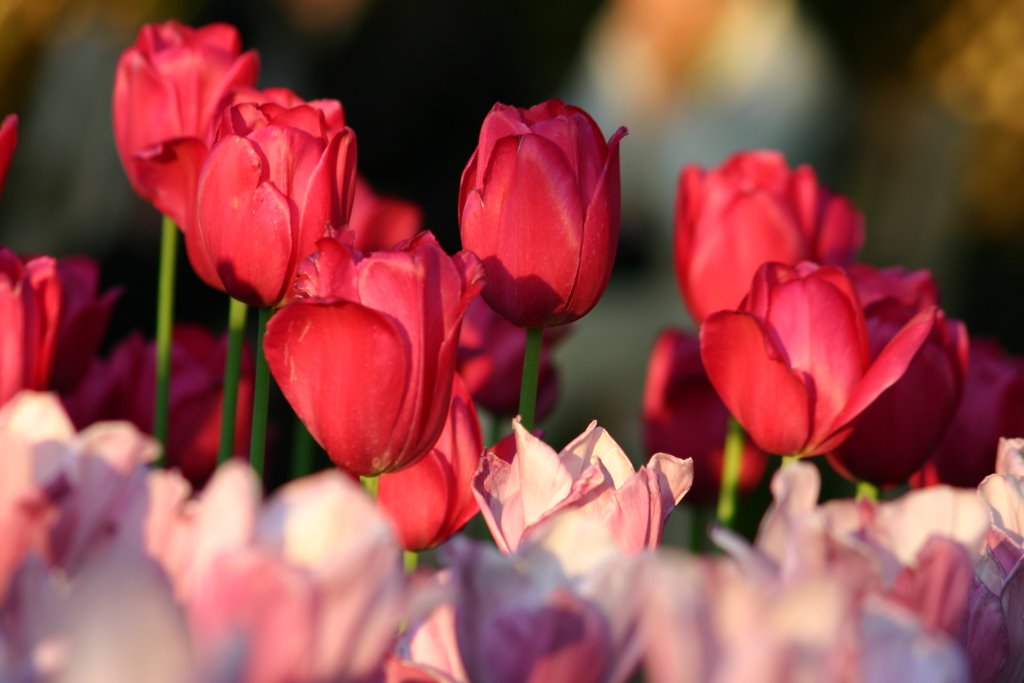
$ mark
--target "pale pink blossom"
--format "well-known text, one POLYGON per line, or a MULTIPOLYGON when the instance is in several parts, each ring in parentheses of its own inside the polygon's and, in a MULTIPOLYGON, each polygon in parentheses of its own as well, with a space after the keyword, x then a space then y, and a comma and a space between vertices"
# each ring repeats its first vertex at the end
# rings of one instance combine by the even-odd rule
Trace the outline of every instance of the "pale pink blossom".
POLYGON ((576 507, 608 526, 621 550, 629 554, 658 546, 665 518, 690 488, 693 478, 692 459, 680 460, 664 453, 655 454, 645 466, 635 470, 624 452, 606 431, 593 421, 586 430, 558 453, 525 429, 517 418, 513 423, 516 451, 510 463, 493 452, 485 453, 473 481, 473 490, 483 515, 500 549, 507 553, 514 552, 539 524, 559 510, 576 507))

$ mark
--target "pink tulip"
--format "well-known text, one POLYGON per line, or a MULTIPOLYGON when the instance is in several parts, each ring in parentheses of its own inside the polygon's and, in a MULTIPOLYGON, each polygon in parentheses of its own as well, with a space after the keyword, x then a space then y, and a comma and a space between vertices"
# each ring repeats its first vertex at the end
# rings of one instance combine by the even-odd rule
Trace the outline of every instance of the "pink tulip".
POLYGON ((517 419, 512 422, 517 450, 509 463, 491 451, 484 454, 473 482, 473 490, 485 520, 502 552, 511 553, 547 518, 565 508, 575 508, 606 525, 623 553, 636 553, 659 544, 665 519, 690 488, 693 476, 692 461, 678 459, 663 453, 655 454, 646 465, 635 471, 628 457, 606 431, 592 422, 584 432, 558 453, 526 430, 517 419))
POLYGON ((477 147, 462 174, 458 209, 463 246, 480 256, 488 279, 482 296, 497 313, 516 326, 532 328, 565 324, 581 317, 594 307, 608 284, 617 246, 620 219, 619 144, 627 129, 619 128, 607 142, 593 119, 583 110, 553 99, 525 110, 497 103, 484 119, 477 147))
POLYGON ((290 293, 298 264, 316 249, 316 242, 347 223, 351 207, 355 176, 355 137, 349 128, 333 131, 322 109, 307 105, 288 108, 272 103, 236 105, 223 113, 217 138, 198 180, 196 229, 186 231, 186 241, 193 268, 207 284, 253 306, 278 305, 290 293))
POLYGON ((8 114, 0 124, 0 195, 2 195, 9 166, 17 143, 18 131, 18 118, 16 114, 8 114))
POLYGON ((297 287, 299 298, 279 310, 269 322, 263 345, 271 372, 291 406, 336 464, 357 475, 373 475, 401 469, 426 456, 442 432, 451 394, 460 323, 467 306, 482 285, 480 261, 466 251, 449 258, 430 233, 423 233, 396 249, 364 255, 332 239, 318 242, 319 252, 303 265, 297 287))
MULTIPOLYGON (((694 484, 688 494, 688 502, 707 504, 714 502, 718 497, 723 465, 723 445, 727 426, 728 412, 708 378, 701 361, 698 338, 678 330, 670 329, 662 332, 656 340, 649 359, 644 392, 642 414, 645 445, 649 453, 665 452, 693 460, 694 484)), ((747 440, 744 444, 739 485, 740 491, 750 491, 760 482, 767 464, 766 455, 747 440)))
POLYGON ((421 551, 438 545, 459 531, 479 510, 470 485, 483 451, 483 441, 478 417, 471 397, 462 379, 456 373, 447 418, 440 436, 429 453, 413 465, 396 472, 383 474, 379 477, 377 496, 378 506, 392 522, 404 548, 410 551, 421 551))
POLYGON ((856 419, 888 388, 900 379, 935 327, 935 308, 923 311, 907 321, 883 348, 873 355, 864 314, 848 277, 839 269, 804 263, 794 267, 769 262, 760 268, 739 310, 714 312, 701 327, 701 356, 709 378, 724 403, 761 449, 772 454, 809 456, 829 452, 843 442, 853 430, 856 419))
POLYGON ((228 24, 212 24, 196 29, 172 20, 161 24, 147 24, 141 28, 134 44, 123 52, 118 63, 113 94, 113 119, 115 143, 125 171, 135 191, 188 232, 192 220, 197 179, 208 150, 213 141, 216 123, 234 88, 253 85, 258 77, 259 59, 254 50, 241 54, 240 38, 236 29, 228 24))
POLYGON ((793 266, 804 260, 844 267, 854 261, 864 239, 863 217, 845 197, 834 195, 820 185, 812 168, 803 165, 791 171, 781 153, 769 151, 737 152, 718 168, 708 171, 695 166, 685 167, 679 178, 675 224, 675 251, 676 271, 683 297, 694 319, 700 322, 715 311, 736 309, 748 290, 750 281, 762 263, 773 261, 793 266))

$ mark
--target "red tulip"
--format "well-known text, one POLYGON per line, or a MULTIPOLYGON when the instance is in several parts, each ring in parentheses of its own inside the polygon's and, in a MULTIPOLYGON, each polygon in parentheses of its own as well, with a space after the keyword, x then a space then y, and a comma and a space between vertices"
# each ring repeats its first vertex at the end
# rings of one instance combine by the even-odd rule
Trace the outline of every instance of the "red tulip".
MULTIPOLYGON (((967 371, 968 339, 964 323, 948 319, 938 310, 934 328, 911 362, 903 376, 884 392, 864 411, 851 435, 830 456, 830 462, 848 478, 884 485, 902 484, 923 464, 944 434, 959 401, 967 371)), ((849 272, 864 307, 872 349, 876 354, 909 321, 918 313, 937 304, 937 288, 927 271, 908 272, 897 268, 878 270, 865 266, 855 266, 849 272)))
POLYGON ((234 87, 253 86, 258 76, 259 58, 253 50, 240 55, 240 39, 236 28, 226 24, 211 24, 196 30, 173 20, 162 24, 149 24, 142 27, 134 44, 122 53, 116 71, 113 100, 113 119, 115 143, 125 171, 135 191, 187 231, 191 220, 198 174, 213 139, 216 123, 234 87))
POLYGON ((751 279, 762 263, 774 261, 792 265, 807 260, 827 265, 850 265, 855 259, 864 239, 862 216, 846 198, 832 194, 820 185, 812 168, 803 165, 792 171, 781 154, 769 151, 737 153, 716 169, 708 171, 696 166, 685 167, 679 178, 675 225, 675 256, 677 276, 683 297, 693 318, 699 322, 715 311, 735 309, 748 290, 751 279))
POLYGON ((467 306, 481 288, 482 269, 476 257, 466 251, 449 258, 430 233, 423 233, 394 250, 364 255, 333 239, 320 240, 318 253, 305 261, 297 283, 300 298, 276 312, 268 324, 263 346, 271 372, 291 406, 336 464, 357 475, 374 475, 410 466, 430 451, 443 429, 450 399, 460 323, 467 306))
POLYGON ((936 325, 936 310, 932 308, 917 314, 873 357, 864 314, 849 278, 840 269, 804 263, 794 267, 769 262, 757 270, 750 291, 738 310, 713 313, 701 325, 701 356, 710 381, 730 411, 763 451, 785 455, 815 455, 831 451, 848 437, 859 415, 903 374, 936 325))
MULTIPOLYGON (((693 458, 694 483, 686 498, 690 502, 711 504, 718 498, 723 464, 723 445, 727 426, 728 412, 709 380, 702 364, 698 337, 671 329, 663 331, 656 340, 649 359, 643 402, 643 429, 645 446, 650 454, 665 452, 682 459, 693 458)), ((752 490, 760 481, 767 465, 766 455, 747 440, 744 446, 739 486, 742 491, 752 490)))
POLYGON ((0 248, 0 321, 4 321, 0 329, 0 406, 22 389, 42 390, 49 387, 53 367, 62 297, 56 259, 46 256, 31 259, 24 263, 17 255, 5 248, 0 248))
MULTIPOLYGON (((466 313, 459 341, 458 368, 476 402, 496 415, 511 416, 517 413, 526 339, 525 330, 510 323, 493 311, 482 298, 478 297, 472 301, 466 313)), ((554 408, 559 392, 558 370, 551 361, 550 349, 566 335, 558 333, 568 328, 545 332, 540 358, 536 419, 543 420, 554 408)))
POLYGON ((16 114, 10 114, 5 117, 0 125, 0 195, 2 195, 7 173, 17 142, 17 138, 18 118, 16 114))
POLYGON ((98 291, 99 279, 99 266, 92 260, 85 257, 70 257, 57 261, 57 272, 62 293, 55 354, 50 388, 65 393, 75 388, 84 376, 92 359, 96 356, 104 336, 114 303, 120 295, 120 288, 108 290, 101 295, 98 291))
MULTIPOLYGON (((181 324, 175 326, 172 342, 171 371, 173 379, 169 401, 169 430, 165 457, 169 466, 178 468, 196 486, 202 485, 215 470, 219 443, 223 390, 223 376, 227 345, 226 336, 217 338, 201 327, 181 324)), ((94 362, 77 388, 63 399, 69 414, 79 430, 100 420, 128 420, 147 433, 152 431, 155 370, 155 344, 134 333, 117 345, 106 360, 94 362)), ((253 359, 247 348, 243 353, 238 402, 240 406, 250 406, 253 390, 253 359)), ((240 409, 236 417, 235 452, 248 452, 249 410, 240 409)))
POLYGON ((402 470, 381 475, 377 495, 378 505, 391 521, 404 548, 411 551, 421 551, 438 545, 459 531, 479 510, 470 485, 483 451, 483 442, 480 425, 471 395, 460 377, 456 373, 447 420, 441 435, 429 453, 413 465, 402 470))
POLYGON ((355 246, 362 251, 367 252, 390 248, 407 239, 411 239, 422 229, 423 215, 419 207, 412 203, 395 197, 377 195, 365 180, 357 178, 352 210, 347 228, 354 232, 355 246))
POLYGON ((463 246, 480 256, 488 277, 483 296, 493 309, 517 326, 533 328, 564 324, 580 318, 595 306, 608 283, 617 246, 620 215, 619 142, 627 130, 620 127, 606 143, 599 129, 587 112, 554 99, 524 110, 496 103, 482 124, 478 146, 462 174, 459 203, 460 223, 463 246))
POLYGON ((315 251, 316 241, 346 224, 351 208, 355 176, 355 136, 348 127, 334 133, 322 108, 306 105, 287 108, 272 103, 236 105, 225 112, 215 147, 211 151, 199 181, 196 229, 186 232, 189 254, 196 272, 209 284, 252 306, 269 306, 279 304, 290 291, 298 262, 315 251))
POLYGON ((996 471, 996 455, 999 437, 1024 435, 1024 360, 1009 356, 992 340, 972 339, 970 343, 970 362, 961 398, 942 439, 920 471, 914 476, 912 483, 917 486, 944 484, 966 487, 975 487, 987 476, 996 471))

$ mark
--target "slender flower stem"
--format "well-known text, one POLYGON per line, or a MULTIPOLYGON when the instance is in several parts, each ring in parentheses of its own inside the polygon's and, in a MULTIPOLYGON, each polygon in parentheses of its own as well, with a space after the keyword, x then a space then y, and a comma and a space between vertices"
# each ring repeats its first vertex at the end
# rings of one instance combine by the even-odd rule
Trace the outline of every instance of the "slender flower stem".
POLYGON ((313 472, 313 465, 315 445, 312 437, 303 422, 296 415, 292 441, 292 452, 290 479, 297 479, 313 472))
POLYGON ((723 465, 718 503, 716 513, 717 520, 724 527, 729 528, 733 525, 737 508, 737 495, 741 471, 744 442, 744 433, 742 428, 736 420, 730 416, 728 420, 724 445, 723 465))
POLYGON ((878 487, 871 483, 866 481, 859 481, 856 485, 856 499, 860 501, 864 499, 877 502, 879 498, 879 491, 878 487))
POLYGON ((361 476, 360 481, 364 489, 372 498, 376 499, 379 485, 379 475, 373 476, 361 476))
POLYGON ((527 331, 520 396, 519 411, 523 427, 528 431, 532 430, 534 426, 539 372, 539 363, 543 332, 543 328, 529 328, 527 331))
POLYGON ((404 569, 406 574, 414 574, 418 565, 418 552, 405 550, 403 554, 403 559, 404 569))
POLYGON ((227 461, 234 453, 234 440, 236 429, 237 404, 242 352, 248 307, 246 304, 233 298, 229 298, 228 329, 228 345, 224 373, 220 440, 218 454, 218 464, 227 461))
POLYGON ((782 461, 782 466, 785 467, 793 464, 799 461, 799 456, 793 455, 789 456, 783 456, 782 461))
POLYGON ((153 434, 166 452, 168 425, 170 378, 171 342, 173 326, 175 277, 178 243, 178 230, 172 219, 163 215, 158 281, 156 330, 156 391, 154 404, 153 427, 153 434))
POLYGON ((267 322, 273 311, 272 307, 264 307, 259 309, 256 352, 256 371, 254 387, 252 414, 252 427, 250 445, 250 464, 257 473, 262 482, 264 464, 266 427, 269 392, 269 370, 263 348, 263 339, 267 322))

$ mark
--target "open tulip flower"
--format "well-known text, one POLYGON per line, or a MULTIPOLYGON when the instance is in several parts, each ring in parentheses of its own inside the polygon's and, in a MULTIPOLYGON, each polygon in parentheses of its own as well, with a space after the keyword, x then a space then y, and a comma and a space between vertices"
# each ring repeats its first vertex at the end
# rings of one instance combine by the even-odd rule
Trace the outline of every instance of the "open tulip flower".
POLYGON ((717 168, 707 171, 697 166, 687 166, 679 177, 675 223, 675 253, 676 271, 683 297, 693 318, 699 322, 715 311, 735 309, 746 293, 751 279, 762 263, 773 261, 793 265, 806 260, 828 265, 849 266, 856 258, 864 239, 863 217, 845 197, 832 194, 820 184, 813 169, 807 166, 791 169, 779 152, 763 150, 735 154, 717 168))
POLYGON ((191 263, 200 277, 209 284, 252 306, 278 305, 289 293, 300 261, 315 251, 317 241, 348 223, 355 180, 355 138, 350 129, 333 130, 322 108, 303 104, 289 109, 275 103, 235 105, 223 114, 216 146, 212 149, 199 179, 196 228, 185 233, 191 263))
POLYGON ((410 466, 429 452, 443 430, 451 396, 460 324, 468 304, 481 288, 482 269, 476 257, 466 251, 449 258, 430 233, 423 233, 396 249, 364 255, 338 240, 326 239, 318 242, 319 251, 304 263, 297 285, 297 298, 270 318, 263 345, 271 372, 291 406, 337 465, 358 475, 374 475, 410 466))
POLYGON ((488 280, 482 295, 489 305, 507 320, 520 327, 535 328, 564 324, 582 317, 594 307, 608 284, 617 247, 620 217, 619 143, 627 129, 619 128, 607 142, 591 117, 582 110, 555 99, 524 109, 496 103, 482 124, 478 146, 463 172, 459 196, 460 229, 464 248, 474 252, 482 259, 488 280))
POLYGON ((877 354, 873 354, 863 310, 849 278, 840 269, 805 263, 795 266, 767 262, 756 273, 749 293, 737 310, 712 313, 701 326, 701 356, 711 382, 727 407, 761 449, 772 454, 808 456, 830 452, 847 438, 860 414, 902 375, 934 329, 937 309, 929 308, 912 317, 877 354))
POLYGON ((113 99, 114 138, 121 161, 130 182, 137 193, 186 230, 191 218, 198 175, 214 136, 218 119, 234 88, 254 85, 259 73, 259 57, 253 50, 241 54, 241 40, 237 30, 228 24, 216 23, 195 29, 174 20, 160 24, 146 24, 139 32, 135 44, 123 52, 117 66, 113 99))
POLYGON ((485 453, 473 482, 473 489, 483 515, 500 549, 512 553, 548 517, 565 508, 576 508, 608 525, 618 546, 623 552, 636 553, 659 544, 665 519, 690 488, 693 478, 693 463, 664 453, 655 454, 645 466, 635 471, 628 457, 606 431, 592 422, 586 430, 558 453, 526 430, 517 418, 513 423, 516 449, 510 463, 492 451, 485 453))

